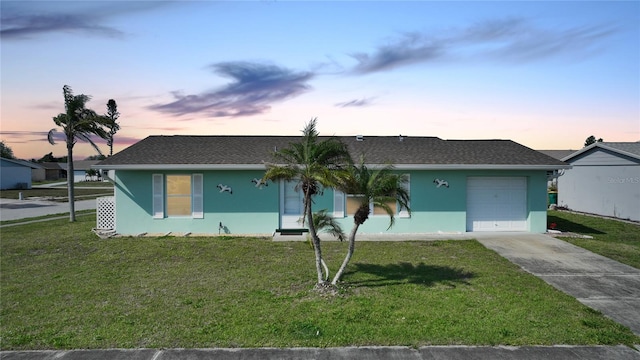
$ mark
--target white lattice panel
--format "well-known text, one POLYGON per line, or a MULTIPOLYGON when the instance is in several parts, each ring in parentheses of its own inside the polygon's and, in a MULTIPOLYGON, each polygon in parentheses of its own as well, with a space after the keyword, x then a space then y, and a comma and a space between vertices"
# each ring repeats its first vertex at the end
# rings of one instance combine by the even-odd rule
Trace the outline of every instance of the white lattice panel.
POLYGON ((115 202, 115 198, 113 195, 108 197, 101 197, 97 198, 97 229, 102 230, 114 230, 115 228, 116 211, 115 202))

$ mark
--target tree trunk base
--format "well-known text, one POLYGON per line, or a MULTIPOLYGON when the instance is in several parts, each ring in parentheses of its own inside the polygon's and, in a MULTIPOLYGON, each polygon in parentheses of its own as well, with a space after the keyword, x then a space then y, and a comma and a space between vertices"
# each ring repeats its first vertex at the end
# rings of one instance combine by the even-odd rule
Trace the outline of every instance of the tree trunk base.
POLYGON ((330 296, 335 296, 339 294, 339 288, 335 285, 334 285, 327 281, 325 281, 321 283, 318 283, 315 285, 313 290, 321 295, 330 296))

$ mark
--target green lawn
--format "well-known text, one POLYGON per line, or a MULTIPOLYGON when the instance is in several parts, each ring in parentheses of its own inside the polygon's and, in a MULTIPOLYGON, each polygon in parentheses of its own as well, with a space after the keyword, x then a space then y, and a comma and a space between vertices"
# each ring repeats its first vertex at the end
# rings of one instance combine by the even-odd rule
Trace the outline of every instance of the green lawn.
MULTIPOLYGON (((231 347, 325 347, 355 345, 406 345, 410 346, 455 344, 476 345, 631 344, 640 342, 630 331, 525 272, 475 241, 399 242, 364 242, 358 244, 341 291, 336 295, 325 295, 312 291, 315 275, 312 250, 305 242, 278 242, 257 238, 119 238, 101 240, 89 231, 95 224, 95 216, 82 216, 72 225, 65 220, 3 228, 0 246, 1 294, 0 331, 1 349, 231 347)), ((323 244, 329 267, 337 270, 347 243, 331 242, 323 244)))
POLYGON ((566 232, 572 232, 593 237, 593 239, 588 239, 573 237, 561 237, 561 239, 591 251, 640 269, 640 225, 603 218, 572 213, 561 211, 549 211, 548 216, 548 224, 556 223, 557 229, 566 232))

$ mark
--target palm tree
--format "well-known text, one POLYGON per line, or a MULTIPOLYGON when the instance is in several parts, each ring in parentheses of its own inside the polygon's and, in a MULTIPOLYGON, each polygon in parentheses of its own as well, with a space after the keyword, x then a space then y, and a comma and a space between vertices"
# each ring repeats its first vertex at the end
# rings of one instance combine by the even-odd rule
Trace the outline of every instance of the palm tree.
POLYGON ((107 146, 109 146, 109 156, 113 156, 113 147, 114 139, 113 141, 114 136, 119 129, 120 131, 120 126, 116 121, 120 115, 117 109, 117 102, 113 99, 109 99, 107 103, 107 113, 106 117, 108 117, 110 121, 106 126, 108 129, 107 146))
POLYGON ((319 240, 312 218, 312 197, 320 192, 323 187, 335 186, 343 173, 345 166, 351 163, 351 159, 345 144, 334 136, 320 141, 316 127, 317 119, 313 117, 303 130, 303 136, 300 142, 292 143, 286 148, 276 151, 273 155, 278 164, 267 164, 267 169, 263 180, 276 180, 297 181, 296 189, 303 191, 303 227, 306 217, 315 254, 318 285, 324 283, 322 273, 322 254, 319 240))
MULTIPOLYGON (((65 106, 65 112, 58 115, 53 118, 54 123, 64 131, 67 150, 67 176, 68 194, 70 210, 70 222, 75 221, 74 186, 73 175, 74 175, 73 156, 73 148, 77 140, 89 142, 100 155, 102 153, 89 136, 96 135, 105 140, 109 136, 104 127, 109 125, 110 121, 109 118, 98 115, 96 112, 85 107, 86 103, 90 100, 89 96, 82 94, 74 96, 72 90, 68 85, 64 85, 63 91, 65 106)), ((54 137, 56 130, 55 128, 49 131, 48 136, 48 140, 52 145, 55 144, 54 137)))
POLYGON ((349 235, 348 251, 342 264, 332 281, 332 285, 336 285, 343 274, 355 250, 355 241, 358 228, 368 219, 372 205, 385 211, 390 218, 389 230, 395 223, 396 202, 401 208, 410 212, 409 205, 409 193, 406 187, 407 179, 406 175, 396 174, 392 165, 387 165, 379 169, 371 170, 366 166, 362 157, 359 165, 350 167, 348 174, 337 188, 347 194, 353 194, 353 199, 359 203, 354 216, 354 225, 349 235))
MULTIPOLYGON (((345 240, 344 239, 345 235, 340 224, 330 215, 326 209, 324 209, 317 212, 313 213, 313 224, 315 229, 317 233, 324 232, 329 234, 341 241, 345 240)), ((325 271, 325 281, 329 281, 329 275, 330 273, 328 267, 322 258, 321 263, 325 271)))

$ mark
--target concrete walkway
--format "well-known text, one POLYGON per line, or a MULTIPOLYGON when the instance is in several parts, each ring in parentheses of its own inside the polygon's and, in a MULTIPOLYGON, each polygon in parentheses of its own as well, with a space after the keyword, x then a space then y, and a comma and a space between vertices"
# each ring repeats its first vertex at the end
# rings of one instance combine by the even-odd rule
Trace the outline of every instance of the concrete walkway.
MULTIPOLYGON (((25 219, 25 223, 28 223, 30 218, 52 215, 69 215, 69 206, 67 202, 61 202, 37 199, 28 199, 20 200, 14 199, 0 198, 0 221, 4 221, 25 219)), ((75 211, 90 210, 96 210, 97 204, 94 198, 89 200, 75 200, 75 211)), ((66 186, 66 182, 59 182, 33 186, 33 188, 50 188, 66 186)), ((101 187, 91 186, 83 188, 82 183, 76 183, 75 189, 98 189, 111 190, 114 188, 109 186, 101 187)), ((9 226, 14 226, 19 224, 0 225, 0 227, 9 226)), ((53 217, 46 220, 54 219, 53 217)))
POLYGON ((125 360, 173 360, 178 359, 201 360, 209 359, 222 360, 258 360, 267 359, 290 360, 351 360, 355 359, 380 360, 483 360, 488 359, 511 360, 533 359, 556 360, 576 360, 591 359, 614 360, 640 360, 640 352, 621 345, 619 346, 589 346, 505 347, 441 346, 432 346, 415 349, 407 347, 354 347, 332 348, 295 348, 287 349, 267 348, 245 349, 143 349, 127 350, 121 349, 54 351, 12 351, 0 352, 0 357, 4 360, 43 360, 48 359, 75 360, 87 359, 96 360, 120 359, 125 360))
MULTIPOLYGON (((23 219, 27 220, 31 218, 50 215, 61 214, 69 214, 69 204, 65 202, 59 202, 44 200, 21 200, 0 198, 0 221, 17 220, 23 219)), ((90 200, 79 200, 75 202, 75 211, 88 210, 95 210, 97 205, 95 198, 90 200)))
POLYGON ((502 236, 498 234, 478 235, 478 241, 528 272, 542 279, 559 290, 572 296, 585 305, 600 311, 606 316, 630 328, 636 335, 640 335, 640 270, 546 235, 540 234, 521 234, 517 236, 502 236))

